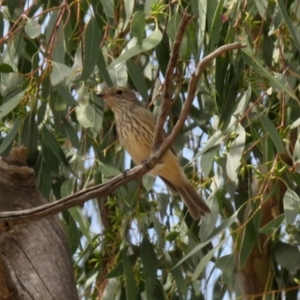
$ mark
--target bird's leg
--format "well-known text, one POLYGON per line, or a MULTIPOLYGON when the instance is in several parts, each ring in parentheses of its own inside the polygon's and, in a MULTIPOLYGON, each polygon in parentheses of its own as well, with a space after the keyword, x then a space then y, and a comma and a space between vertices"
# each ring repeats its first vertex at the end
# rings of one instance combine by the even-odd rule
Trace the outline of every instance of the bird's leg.
POLYGON ((129 171, 129 169, 127 169, 122 172, 123 173, 123 177, 126 178, 129 171))
POLYGON ((146 168, 150 170, 151 168, 149 164, 149 159, 146 159, 142 161, 143 166, 147 167, 146 168))

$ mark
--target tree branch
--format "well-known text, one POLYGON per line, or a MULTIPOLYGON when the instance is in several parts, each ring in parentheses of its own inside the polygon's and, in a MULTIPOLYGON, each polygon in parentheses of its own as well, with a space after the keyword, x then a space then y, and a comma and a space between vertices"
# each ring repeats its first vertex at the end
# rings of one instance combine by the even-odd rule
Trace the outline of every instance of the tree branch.
POLYGON ((186 13, 184 13, 175 36, 174 42, 171 53, 170 60, 169 60, 166 72, 164 85, 163 92, 163 99, 160 111, 160 114, 156 124, 155 133, 153 144, 152 152, 158 151, 163 141, 164 135, 164 131, 163 127, 168 116, 172 105, 172 81, 174 74, 174 70, 176 66, 178 60, 180 47, 184 34, 189 23, 192 17, 186 13))
POLYGON ((198 64, 196 70, 192 75, 188 87, 187 97, 184 103, 179 117, 177 122, 174 127, 171 134, 165 139, 158 150, 152 149, 154 150, 151 155, 150 159, 148 163, 148 167, 153 168, 153 162, 157 162, 168 150, 172 145, 175 139, 182 128, 185 121, 189 113, 193 100, 194 100, 198 82, 203 72, 209 63, 214 59, 224 53, 232 50, 244 48, 247 46, 242 44, 237 42, 237 43, 228 44, 220 47, 213 52, 202 59, 198 64))
MULTIPOLYGON (((4 212, 0 212, 0 229, 5 230, 10 229, 17 225, 23 224, 31 221, 35 221, 58 213, 62 211, 70 208, 76 206, 82 205, 87 201, 97 197, 106 197, 119 187, 143 175, 150 170, 144 165, 140 165, 126 172, 126 177, 122 174, 119 175, 104 183, 100 185, 95 186, 79 192, 54 202, 49 203, 30 209, 16 211, 4 212)), ((8 164, 2 159, 0 159, 0 164, 8 164)), ((31 171, 33 169, 27 168, 31 171)))

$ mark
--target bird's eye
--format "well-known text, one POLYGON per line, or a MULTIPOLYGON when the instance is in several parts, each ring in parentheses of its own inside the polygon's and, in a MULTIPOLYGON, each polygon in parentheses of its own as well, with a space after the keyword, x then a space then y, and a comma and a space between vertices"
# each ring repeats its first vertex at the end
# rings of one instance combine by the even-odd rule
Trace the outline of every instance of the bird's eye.
POLYGON ((117 89, 117 94, 120 95, 124 94, 123 93, 123 90, 119 89, 118 91, 117 89))

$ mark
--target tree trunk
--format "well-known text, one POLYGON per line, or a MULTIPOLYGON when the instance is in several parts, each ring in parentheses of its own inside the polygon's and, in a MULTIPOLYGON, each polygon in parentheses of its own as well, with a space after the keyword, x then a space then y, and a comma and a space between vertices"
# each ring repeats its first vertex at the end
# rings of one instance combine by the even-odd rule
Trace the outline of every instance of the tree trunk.
MULTIPOLYGON (((22 299, 53 299, 57 300, 62 299, 78 299, 72 265, 71 257, 66 236, 60 222, 59 218, 55 216, 13 227, 2 229, 0 233, 0 299, 11 299, 15 300, 22 299)), ((9 211, 22 210, 35 207, 45 203, 46 201, 35 186, 35 175, 33 170, 25 165, 27 153, 27 149, 23 147, 12 149, 8 157, 0 158, 0 211, 9 211)))

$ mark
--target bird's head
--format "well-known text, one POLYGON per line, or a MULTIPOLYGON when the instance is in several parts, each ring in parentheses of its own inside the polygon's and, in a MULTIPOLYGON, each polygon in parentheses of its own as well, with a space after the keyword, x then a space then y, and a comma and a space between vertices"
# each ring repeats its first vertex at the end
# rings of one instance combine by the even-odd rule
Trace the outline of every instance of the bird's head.
POLYGON ((141 105, 134 92, 129 89, 128 88, 115 86, 116 87, 111 87, 106 89, 102 92, 96 95, 104 99, 107 104, 115 113, 123 109, 124 108, 125 109, 130 107, 135 104, 141 105))

